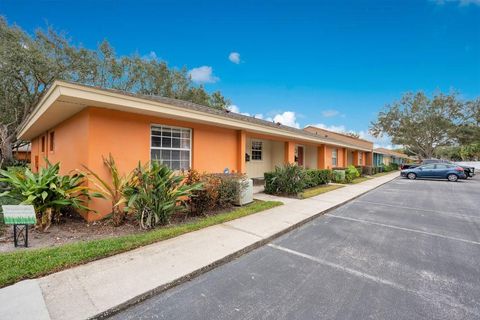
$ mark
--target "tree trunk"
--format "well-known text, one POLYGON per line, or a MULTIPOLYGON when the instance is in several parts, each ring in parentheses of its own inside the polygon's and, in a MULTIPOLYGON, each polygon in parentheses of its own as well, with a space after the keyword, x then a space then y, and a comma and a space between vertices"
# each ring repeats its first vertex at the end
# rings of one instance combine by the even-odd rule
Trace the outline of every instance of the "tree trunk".
POLYGON ((0 125, 0 157, 1 161, 8 163, 13 161, 13 152, 12 147, 14 135, 9 135, 8 131, 8 127, 6 125, 2 125, 1 127, 0 125))

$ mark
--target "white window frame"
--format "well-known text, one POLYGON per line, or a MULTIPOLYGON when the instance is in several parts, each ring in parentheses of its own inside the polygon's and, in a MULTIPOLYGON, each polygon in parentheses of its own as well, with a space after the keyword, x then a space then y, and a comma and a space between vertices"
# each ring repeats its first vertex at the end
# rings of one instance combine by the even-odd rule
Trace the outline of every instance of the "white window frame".
MULTIPOLYGON (((192 153, 193 139, 192 130, 191 128, 181 127, 163 124, 151 124, 150 127, 150 136, 149 134, 150 142, 150 161, 157 161, 156 159, 152 159, 152 150, 172 150, 185 151, 189 151, 189 167, 184 170, 187 170, 192 168, 192 153), (189 132, 189 141, 190 139, 189 147, 188 149, 184 148, 173 148, 154 147, 152 144, 152 130, 155 128, 164 128, 162 127, 174 129, 188 130, 189 132)), ((178 171, 182 170, 182 168, 178 169, 179 170, 175 169, 169 168, 176 171, 178 171)), ((181 160, 179 159, 179 161, 183 161, 181 160)))
POLYGON ((363 163, 363 152, 361 151, 359 151, 358 156, 359 165, 362 165, 363 163))
POLYGON ((332 167, 337 167, 338 165, 338 150, 337 148, 333 148, 332 151, 332 167), (335 153, 335 157, 334 155, 335 153), (335 163, 334 161, 335 159, 335 163))
POLYGON ((264 142, 261 140, 251 140, 251 144, 250 148, 251 154, 251 161, 263 161, 264 142), (261 159, 254 159, 253 156, 253 151, 258 151, 260 151, 261 159), (253 148, 254 143, 260 143, 261 149, 259 150, 255 149, 255 150, 253 148))

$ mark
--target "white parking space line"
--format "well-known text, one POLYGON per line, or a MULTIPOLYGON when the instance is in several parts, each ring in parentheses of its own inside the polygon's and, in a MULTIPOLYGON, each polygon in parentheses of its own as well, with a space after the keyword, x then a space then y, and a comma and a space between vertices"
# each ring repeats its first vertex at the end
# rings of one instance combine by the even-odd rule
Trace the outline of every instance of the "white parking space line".
POLYGON ((434 304, 440 303, 445 304, 453 308, 458 308, 476 316, 480 316, 480 313, 470 308, 455 301, 453 297, 439 293, 432 293, 429 297, 427 291, 421 291, 408 288, 400 284, 369 274, 331 262, 313 256, 280 246, 271 243, 267 245, 272 248, 298 256, 331 268, 368 280, 405 292, 413 294, 424 300, 432 302, 434 304))
POLYGON ((381 206, 411 210, 428 212, 445 215, 455 217, 471 219, 480 219, 480 216, 474 216, 461 214, 449 213, 451 212, 432 210, 419 208, 403 206, 394 205, 388 204, 369 201, 363 200, 357 200, 351 203, 354 204, 355 202, 372 204, 381 206))
POLYGON ((462 242, 476 245, 480 245, 480 242, 465 239, 443 235, 441 234, 428 232, 420 230, 402 227, 375 222, 366 220, 347 217, 334 215, 335 214, 326 214, 325 216, 351 221, 379 226, 393 229, 416 233, 437 237, 450 240, 458 241, 462 242))
POLYGON ((327 266, 346 272, 350 274, 370 280, 379 283, 390 286, 403 291, 409 291, 403 286, 395 283, 388 280, 383 279, 376 276, 371 275, 346 267, 340 265, 335 263, 329 262, 325 260, 303 253, 270 243, 268 246, 286 252, 293 254, 327 266))

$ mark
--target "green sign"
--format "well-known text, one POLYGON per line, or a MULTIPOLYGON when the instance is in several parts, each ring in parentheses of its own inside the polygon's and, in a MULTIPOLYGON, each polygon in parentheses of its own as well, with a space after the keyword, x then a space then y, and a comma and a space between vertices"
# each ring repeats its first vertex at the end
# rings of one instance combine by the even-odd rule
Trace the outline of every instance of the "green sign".
POLYGON ((4 220, 5 224, 36 224, 36 217, 33 205, 2 205, 4 220))

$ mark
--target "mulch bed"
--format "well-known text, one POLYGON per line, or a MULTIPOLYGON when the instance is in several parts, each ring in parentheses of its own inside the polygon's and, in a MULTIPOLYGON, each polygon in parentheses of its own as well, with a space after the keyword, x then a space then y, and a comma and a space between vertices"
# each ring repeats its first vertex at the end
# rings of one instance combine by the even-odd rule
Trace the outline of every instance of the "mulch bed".
MULTIPOLYGON (((142 230, 137 220, 132 217, 119 227, 115 227, 112 223, 111 219, 106 219, 88 223, 78 215, 74 214, 63 218, 61 222, 52 224, 50 228, 45 232, 41 232, 33 229, 33 227, 29 229, 29 248, 19 247, 15 248, 13 242, 13 226, 0 225, 0 253, 14 251, 57 246, 69 243, 122 236, 132 234, 146 232, 147 230, 142 230)), ((171 217, 170 221, 170 225, 174 225, 192 221, 206 216, 224 213, 234 210, 234 207, 216 210, 205 215, 195 216, 186 216, 185 213, 180 213, 171 217)))

